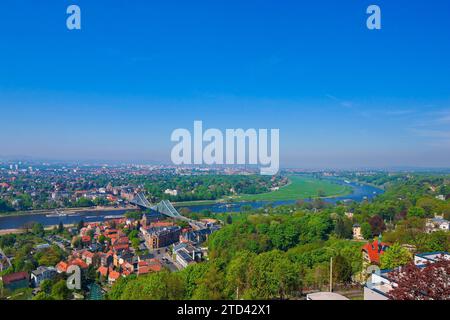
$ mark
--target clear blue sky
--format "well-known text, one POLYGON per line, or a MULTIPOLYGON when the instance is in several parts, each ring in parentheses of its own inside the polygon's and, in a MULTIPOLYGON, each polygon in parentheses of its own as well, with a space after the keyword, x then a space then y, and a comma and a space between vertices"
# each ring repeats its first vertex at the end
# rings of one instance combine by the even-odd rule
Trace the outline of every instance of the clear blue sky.
POLYGON ((205 127, 230 128, 279 128, 281 137, 281 166, 289 167, 413 166, 448 166, 450 160, 450 2, 446 0, 372 0, 323 1, 193 0, 174 1, 64 0, 1 0, 0 5, 0 109, 1 119, 0 156, 21 155, 60 159, 145 160, 168 161, 171 147, 170 134, 175 128, 191 128, 194 120, 203 120, 205 127), (377 3, 382 9, 382 31, 371 31, 366 28, 366 7, 377 3), (66 30, 66 7, 77 3, 82 9, 82 31, 66 30))

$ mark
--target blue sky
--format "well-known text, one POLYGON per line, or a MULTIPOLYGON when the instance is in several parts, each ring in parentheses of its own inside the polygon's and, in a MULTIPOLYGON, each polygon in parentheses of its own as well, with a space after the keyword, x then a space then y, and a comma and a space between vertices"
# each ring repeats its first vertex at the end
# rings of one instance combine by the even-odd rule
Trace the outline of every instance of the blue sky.
POLYGON ((205 127, 226 128, 280 128, 281 165, 286 167, 447 166, 450 162, 450 3, 445 0, 395 0, 297 1, 217 0, 193 1, 45 0, 1 0, 0 5, 0 109, 1 118, 0 156, 22 155, 59 159, 140 160, 169 161, 171 147, 170 134, 175 128, 192 128, 193 120, 203 120, 205 127), (377 3, 382 9, 382 31, 371 31, 366 28, 366 7, 377 3), (69 31, 66 27, 66 8, 71 4, 79 5, 82 12, 82 31, 69 31))

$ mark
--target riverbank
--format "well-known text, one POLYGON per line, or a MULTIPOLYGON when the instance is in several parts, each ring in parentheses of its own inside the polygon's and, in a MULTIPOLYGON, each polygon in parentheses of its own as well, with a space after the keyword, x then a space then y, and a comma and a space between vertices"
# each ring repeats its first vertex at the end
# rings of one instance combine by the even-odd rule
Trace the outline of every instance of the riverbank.
POLYGON ((322 179, 306 176, 289 176, 289 183, 281 187, 277 190, 266 193, 230 196, 215 200, 206 200, 179 202, 173 203, 174 206, 179 207, 185 207, 221 204, 230 204, 242 202, 269 201, 290 201, 304 199, 312 199, 316 198, 327 199, 331 199, 341 197, 352 194, 353 188, 350 186, 333 182, 326 179, 322 179), (323 192, 323 196, 319 195, 319 192, 323 192))
MULTIPOLYGON (((113 207, 94 207, 72 208, 58 208, 57 210, 63 211, 66 214, 79 214, 87 212, 101 212, 105 211, 109 212, 116 211, 122 211, 127 210, 125 211, 138 210, 133 206, 128 206, 119 208, 113 207)), ((7 213, 0 213, 0 217, 14 217, 26 215, 28 216, 37 215, 41 215, 54 214, 55 209, 45 209, 41 210, 20 211, 7 213)))

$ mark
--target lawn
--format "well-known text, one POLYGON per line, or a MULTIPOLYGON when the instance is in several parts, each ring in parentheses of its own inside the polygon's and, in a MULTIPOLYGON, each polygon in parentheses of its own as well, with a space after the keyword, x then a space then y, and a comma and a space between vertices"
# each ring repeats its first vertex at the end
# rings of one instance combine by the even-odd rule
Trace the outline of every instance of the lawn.
POLYGON ((351 187, 340 185, 323 179, 319 179, 311 177, 299 176, 289 176, 290 183, 276 191, 262 194, 250 195, 244 195, 235 197, 234 200, 239 201, 270 201, 293 200, 312 198, 317 198, 320 190, 324 197, 342 196, 351 193, 351 187))

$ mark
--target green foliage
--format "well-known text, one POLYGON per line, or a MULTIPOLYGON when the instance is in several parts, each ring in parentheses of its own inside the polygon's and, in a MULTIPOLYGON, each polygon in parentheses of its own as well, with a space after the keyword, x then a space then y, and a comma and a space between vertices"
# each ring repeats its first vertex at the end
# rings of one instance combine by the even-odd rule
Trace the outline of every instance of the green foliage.
POLYGON ((55 266, 57 263, 65 258, 65 253, 58 246, 54 245, 49 248, 42 250, 35 254, 34 259, 36 259, 39 266, 55 266))
POLYGON ((60 280, 53 285, 51 292, 51 296, 56 300, 66 300, 71 296, 71 292, 70 291, 67 287, 66 281, 64 280, 60 280))
POLYGON ((422 218, 426 217, 426 212, 423 208, 419 207, 410 207, 408 211, 408 217, 415 217, 422 218))
POLYGON ((335 223, 335 226, 334 231, 337 237, 344 239, 352 239, 353 233, 353 224, 351 220, 345 217, 338 217, 335 223))
POLYGON ((32 227, 32 233, 38 236, 43 236, 45 231, 43 225, 40 223, 34 223, 32 227))
POLYGON ((52 296, 44 292, 40 292, 31 299, 33 300, 55 300, 52 296))
POLYGON ((130 212, 128 212, 124 215, 129 219, 140 220, 142 216, 142 213, 138 211, 134 211, 130 212))
POLYGON ((361 224, 361 233, 365 240, 366 239, 371 239, 372 237, 372 229, 369 223, 367 222, 363 222, 365 223, 361 224))
POLYGON ((180 300, 184 298, 184 289, 185 291, 183 280, 179 273, 171 273, 167 271, 163 271, 156 273, 151 273, 147 275, 138 277, 129 277, 125 279, 119 279, 117 285, 116 283, 108 294, 108 299, 121 300, 180 300))
POLYGON ((412 255, 407 249, 402 247, 397 242, 387 249, 387 251, 380 257, 381 267, 383 269, 393 269, 402 266, 407 265, 412 259, 412 255))
POLYGON ((248 274, 250 288, 243 293, 243 297, 254 299, 273 299, 277 298, 282 299, 293 296, 301 289, 301 282, 299 268, 296 264, 291 263, 284 253, 276 250, 260 254, 253 259, 252 259, 248 274))

